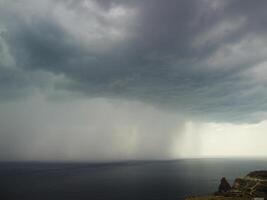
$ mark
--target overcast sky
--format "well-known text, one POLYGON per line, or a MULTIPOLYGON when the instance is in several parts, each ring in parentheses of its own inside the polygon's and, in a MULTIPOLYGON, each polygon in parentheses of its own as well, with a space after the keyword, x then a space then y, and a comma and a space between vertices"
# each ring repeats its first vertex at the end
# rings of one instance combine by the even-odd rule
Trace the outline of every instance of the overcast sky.
POLYGON ((266 134, 267 128, 267 23, 266 0, 94 0, 0 0, 0 160, 114 160, 137 159, 169 159, 182 157, 217 156, 267 156, 266 134))

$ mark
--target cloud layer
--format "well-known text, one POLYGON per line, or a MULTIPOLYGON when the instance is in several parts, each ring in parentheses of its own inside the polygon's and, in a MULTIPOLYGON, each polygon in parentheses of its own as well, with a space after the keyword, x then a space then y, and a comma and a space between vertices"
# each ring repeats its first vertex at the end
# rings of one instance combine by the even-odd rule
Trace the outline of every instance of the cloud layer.
MULTIPOLYGON (((190 120, 193 124, 206 123, 232 123, 233 127, 242 124, 253 124, 266 120, 267 112, 267 79, 265 75, 267 71, 267 25, 266 0, 232 0, 150 0, 26 0, 20 1, 0 0, 0 136, 5 139, 0 141, 1 154, 0 158, 27 159, 87 159, 168 158, 174 155, 199 155, 202 148, 195 143, 200 137, 195 128, 188 136, 186 128, 190 120), (188 144, 178 141, 188 137, 196 139, 188 144)), ((210 129, 203 128, 202 134, 207 135, 210 129)))
POLYGON ((172 0, 167 3, 160 0, 132 1, 109 0, 95 1, 91 0, 71 1, 63 1, 49 0, 44 2, 28 0, 23 1, 9 1, 1 0, 1 35, 0 39, 1 55, 1 99, 14 98, 31 92, 33 88, 42 89, 48 85, 56 90, 65 90, 83 94, 89 97, 98 97, 134 99, 181 111, 190 115, 198 115, 210 120, 229 121, 255 121, 262 120, 262 113, 266 111, 266 97, 265 93, 266 81, 262 75, 266 70, 266 58, 267 54, 265 0, 254 3, 247 1, 214 1, 204 0, 176 1, 172 0))

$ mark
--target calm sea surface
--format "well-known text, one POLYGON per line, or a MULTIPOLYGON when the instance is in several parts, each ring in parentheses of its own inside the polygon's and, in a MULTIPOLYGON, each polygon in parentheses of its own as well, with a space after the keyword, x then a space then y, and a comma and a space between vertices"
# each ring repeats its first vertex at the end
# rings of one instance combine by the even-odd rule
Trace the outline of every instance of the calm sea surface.
POLYGON ((180 200, 187 196, 213 193, 217 189, 220 178, 224 176, 231 182, 237 177, 246 175, 249 172, 254 170, 267 169, 267 160, 258 159, 188 159, 186 160, 180 160, 160 162, 140 162, 106 163, 102 164, 92 163, 68 163, 20 162, 4 162, 0 163, 0 199, 31 200, 44 200, 127 200, 180 200))

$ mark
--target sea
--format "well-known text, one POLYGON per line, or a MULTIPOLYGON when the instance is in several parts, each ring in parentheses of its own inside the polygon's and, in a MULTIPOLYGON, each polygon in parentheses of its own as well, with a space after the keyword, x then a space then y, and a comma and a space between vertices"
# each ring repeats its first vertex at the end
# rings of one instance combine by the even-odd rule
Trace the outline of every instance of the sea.
POLYGON ((221 178, 224 177, 232 184, 235 178, 244 176, 251 171, 267 169, 267 160, 263 159, 219 158, 219 159, 212 158, 206 159, 183 159, 167 161, 136 161, 114 162, 99 163, 85 162, 0 162, 0 199, 3 200, 101 200, 181 200, 191 196, 213 194, 217 189, 221 178))

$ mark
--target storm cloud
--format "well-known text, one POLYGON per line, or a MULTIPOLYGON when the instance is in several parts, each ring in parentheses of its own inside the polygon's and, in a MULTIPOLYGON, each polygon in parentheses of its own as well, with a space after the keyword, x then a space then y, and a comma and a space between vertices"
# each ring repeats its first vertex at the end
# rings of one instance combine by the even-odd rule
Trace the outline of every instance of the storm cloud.
MULTIPOLYGON (((0 92, 1 110, 9 103, 17 105, 26 99, 35 99, 40 95, 51 104, 64 103, 81 99, 96 102, 95 99, 104 99, 108 101, 131 102, 131 107, 139 103, 142 108, 152 106, 168 119, 175 119, 172 124, 167 123, 171 130, 161 130, 163 137, 170 138, 167 133, 177 129, 177 120, 181 131, 186 120, 239 124, 248 123, 257 123, 265 120, 267 108, 266 78, 267 66, 267 14, 265 10, 267 2, 263 0, 255 2, 248 0, 168 0, 77 0, 30 0, 16 1, 0 0, 0 92), (175 117, 166 117, 165 113, 175 117)), ((3 119, 7 113, 17 113, 12 109, 6 109, 0 113, 3 119)), ((137 149, 150 148, 152 144, 145 144, 137 149)), ((171 138, 160 147, 170 146, 171 138)), ((110 132, 111 126, 106 126, 102 132, 110 132)), ((144 128, 141 132, 158 132, 144 128)), ((154 148, 140 152, 152 152, 154 148)), ((153 134, 143 133, 143 137, 147 134, 153 138, 153 134)), ((162 121, 162 117, 158 115, 157 120, 162 121)), ((98 133, 88 134, 93 137, 98 133)), ((149 116, 154 116, 152 110, 149 116)), ((167 152, 164 147, 161 152, 167 152)), ((131 122, 135 121, 137 114, 131 122)), ((105 134, 102 138, 109 137, 105 134)))

